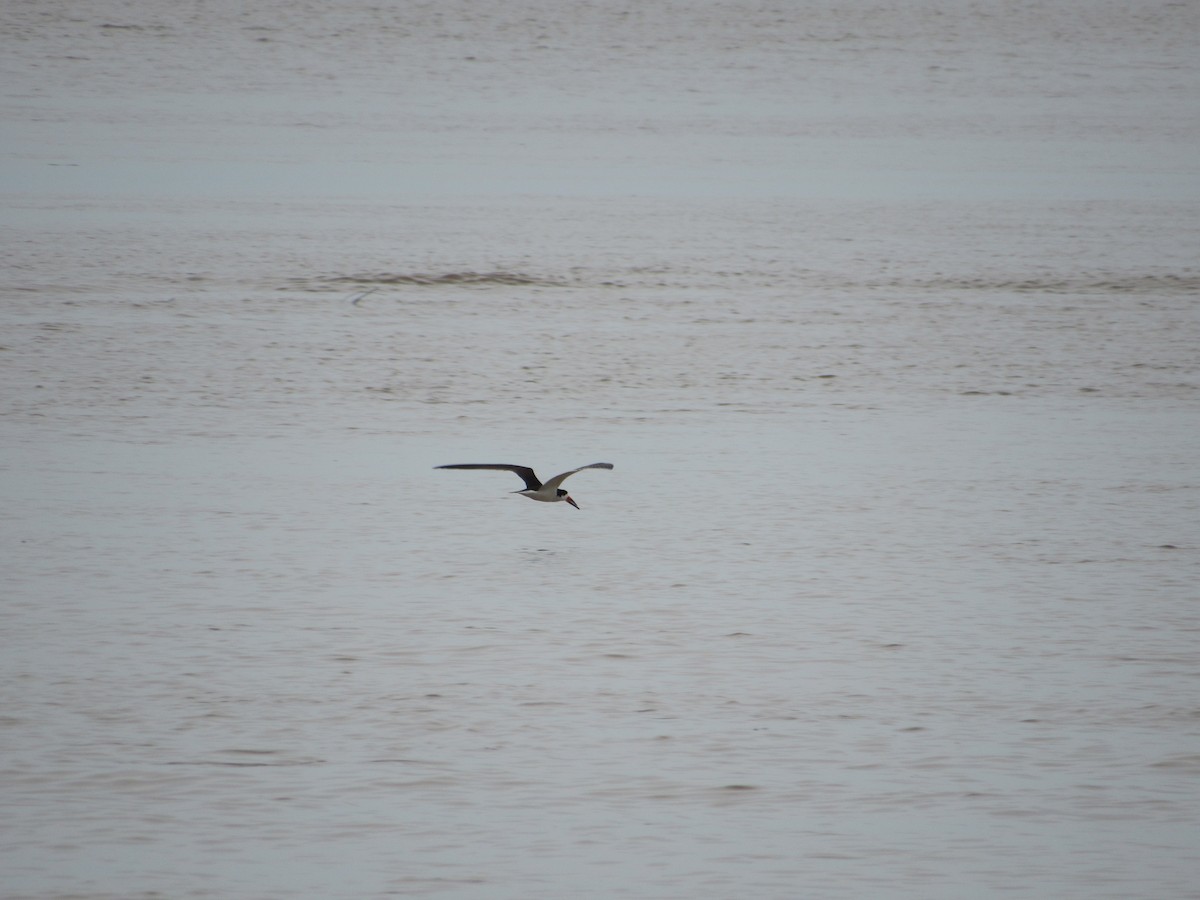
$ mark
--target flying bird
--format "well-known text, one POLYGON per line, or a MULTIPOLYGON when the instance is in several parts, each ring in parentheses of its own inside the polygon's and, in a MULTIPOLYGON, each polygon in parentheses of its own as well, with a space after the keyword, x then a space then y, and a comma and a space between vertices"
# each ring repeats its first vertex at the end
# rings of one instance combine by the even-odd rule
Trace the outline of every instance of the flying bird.
POLYGON ((570 470, 555 476, 544 483, 538 479, 532 468, 525 466, 502 464, 453 464, 434 467, 438 469, 478 469, 511 471, 518 475, 525 484, 525 489, 513 492, 537 501, 546 502, 555 502, 564 501, 579 510, 578 505, 560 485, 567 477, 585 469, 596 468, 612 470, 614 464, 601 462, 570 470))

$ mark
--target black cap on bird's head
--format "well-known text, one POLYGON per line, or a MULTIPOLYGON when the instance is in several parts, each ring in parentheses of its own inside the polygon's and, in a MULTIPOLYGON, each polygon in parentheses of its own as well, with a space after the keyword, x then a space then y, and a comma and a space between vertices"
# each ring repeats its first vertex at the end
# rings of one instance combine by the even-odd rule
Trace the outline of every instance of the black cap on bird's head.
POLYGON ((578 505, 568 494, 568 492, 564 489, 559 488, 557 491, 557 496, 575 508, 580 509, 578 505))

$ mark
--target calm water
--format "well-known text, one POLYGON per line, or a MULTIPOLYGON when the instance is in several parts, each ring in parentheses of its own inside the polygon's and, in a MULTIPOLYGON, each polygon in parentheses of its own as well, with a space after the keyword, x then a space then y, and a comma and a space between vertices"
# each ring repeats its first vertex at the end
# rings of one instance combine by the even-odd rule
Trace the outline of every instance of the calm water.
POLYGON ((1057 4, 994 15, 945 0, 916 13, 874 4, 269 4, 47 3, 4 10, 5 236, 0 374, 5 566, 0 726, 2 897, 894 898, 1189 898, 1200 880, 1200 543, 1198 318, 1195 9, 1180 5, 1057 4), (582 509, 527 502, 507 473, 433 471, 442 462, 526 462, 545 475, 604 459, 616 470, 580 472, 567 484, 582 509))

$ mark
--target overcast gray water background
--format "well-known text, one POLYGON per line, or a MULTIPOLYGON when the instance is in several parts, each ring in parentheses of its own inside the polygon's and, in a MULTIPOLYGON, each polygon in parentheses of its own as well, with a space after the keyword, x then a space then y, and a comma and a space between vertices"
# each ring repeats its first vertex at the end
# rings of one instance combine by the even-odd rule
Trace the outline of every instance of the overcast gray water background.
POLYGON ((0 7, 4 259, 0 335, 4 588, 0 608, 0 896, 11 898, 1191 898, 1200 897, 1200 486, 1198 6, 1186 3, 580 2, 35 2, 0 7), (617 468, 578 473, 567 485, 582 509, 526 502, 507 473, 433 471, 443 462, 527 462, 544 475, 603 459, 617 468))

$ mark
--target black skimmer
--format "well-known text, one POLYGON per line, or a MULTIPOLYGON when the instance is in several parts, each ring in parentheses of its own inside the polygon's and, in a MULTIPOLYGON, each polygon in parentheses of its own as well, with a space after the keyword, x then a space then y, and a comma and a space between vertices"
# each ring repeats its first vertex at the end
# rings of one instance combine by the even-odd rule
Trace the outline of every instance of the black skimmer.
POLYGON ((575 473, 589 468, 614 469, 613 464, 602 462, 573 469, 555 476, 544 483, 538 479, 532 468, 524 466, 504 464, 453 464, 434 467, 438 469, 470 469, 503 470, 514 472, 524 481, 526 488, 512 493, 518 493, 531 499, 544 502, 555 502, 564 501, 579 510, 578 505, 560 485, 566 478, 575 473))

